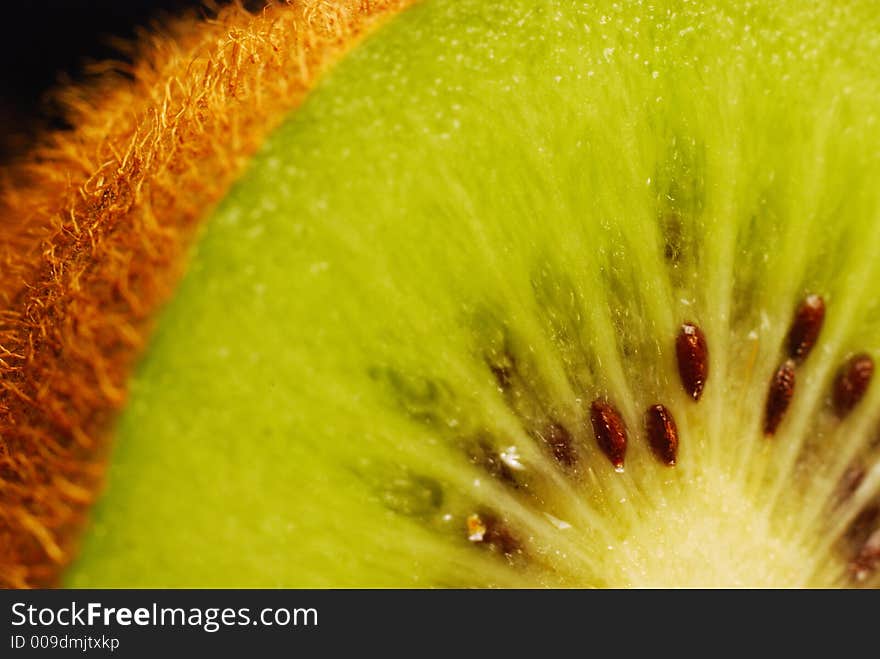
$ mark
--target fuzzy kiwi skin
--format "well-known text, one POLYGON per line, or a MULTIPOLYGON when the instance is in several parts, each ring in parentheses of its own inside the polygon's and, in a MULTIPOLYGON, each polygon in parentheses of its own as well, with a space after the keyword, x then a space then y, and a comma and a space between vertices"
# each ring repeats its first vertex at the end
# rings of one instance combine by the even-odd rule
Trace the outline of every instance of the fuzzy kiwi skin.
POLYGON ((267 136, 302 99, 329 65, 389 16, 409 5, 411 0, 307 0, 295 3, 270 3, 256 14, 237 3, 226 4, 209 22, 196 12, 173 17, 129 45, 133 61, 123 67, 106 62, 91 66, 89 80, 54 91, 71 130, 50 131, 21 159, 0 167, 0 411, 0 587, 53 587, 73 555, 91 504, 98 493, 107 461, 110 422, 125 400, 128 377, 150 334, 155 314, 172 293, 200 220, 227 192, 267 136))
POLYGON ((205 227, 182 285, 162 317, 120 420, 108 487, 67 583, 80 586, 689 585, 846 585, 848 559, 838 543, 863 500, 832 510, 829 497, 852 459, 877 460, 865 450, 878 397, 872 389, 844 426, 824 409, 833 372, 847 353, 877 351, 880 221, 878 126, 872 112, 880 97, 875 15, 866 4, 745 8, 734 2, 636 5, 425 0, 353 52, 269 141, 205 227), (783 357, 793 307, 814 290, 828 302, 828 315, 815 350, 798 370, 798 391, 771 444, 761 430, 767 383, 783 357), (698 399, 681 386, 674 340, 684 321, 698 323, 709 345, 709 378, 698 399), (589 423, 590 402, 612 400, 630 433, 623 474, 597 448, 589 423), (640 430, 645 409, 662 402, 675 416, 681 443, 674 469, 659 463, 640 430), (471 450, 484 438, 492 454, 515 454, 522 471, 491 470, 471 450), (566 428, 574 447, 569 466, 545 446, 553 423, 566 428))

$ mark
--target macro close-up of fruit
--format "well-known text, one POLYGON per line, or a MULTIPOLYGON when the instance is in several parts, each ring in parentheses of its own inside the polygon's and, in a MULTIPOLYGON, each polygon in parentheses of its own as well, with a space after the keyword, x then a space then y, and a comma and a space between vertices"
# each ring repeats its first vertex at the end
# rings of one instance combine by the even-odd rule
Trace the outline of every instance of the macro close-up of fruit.
POLYGON ((4 587, 875 588, 880 584, 880 388, 872 382, 880 341, 880 12, 869 0, 742 2, 733 0, 298 0, 255 8, 233 4, 168 18, 128 43, 130 62, 98 65, 91 78, 56 90, 70 126, 50 130, 0 170, 0 582, 4 587))

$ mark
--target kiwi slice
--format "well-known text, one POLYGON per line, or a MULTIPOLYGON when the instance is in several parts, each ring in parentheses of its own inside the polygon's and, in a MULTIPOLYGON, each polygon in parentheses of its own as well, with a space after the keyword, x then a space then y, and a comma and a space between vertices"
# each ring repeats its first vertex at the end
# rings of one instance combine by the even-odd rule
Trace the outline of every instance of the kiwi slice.
POLYGON ((65 583, 78 586, 878 586, 880 558, 880 389, 870 384, 880 340, 880 187, 880 46, 877 13, 871 3, 616 2, 425 0, 395 18, 346 57, 270 138, 203 228, 182 282, 159 322, 117 425, 107 486, 65 583))

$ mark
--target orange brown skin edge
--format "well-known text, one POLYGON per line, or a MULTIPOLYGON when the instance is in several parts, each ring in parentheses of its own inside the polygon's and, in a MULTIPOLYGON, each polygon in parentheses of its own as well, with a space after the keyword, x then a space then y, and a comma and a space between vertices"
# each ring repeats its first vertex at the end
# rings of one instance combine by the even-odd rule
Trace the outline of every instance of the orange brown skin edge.
POLYGON ((229 189, 269 132, 302 100, 325 70, 369 31, 414 0, 300 0, 292 4, 275 4, 254 15, 235 4, 208 20, 193 15, 177 18, 132 44, 134 63, 127 78, 106 69, 87 85, 58 92, 74 130, 47 134, 23 159, 0 170, 0 587, 54 587, 74 556, 90 507, 100 492, 108 456, 112 420, 126 400, 126 383, 149 338, 152 318, 174 289, 200 222, 229 189))

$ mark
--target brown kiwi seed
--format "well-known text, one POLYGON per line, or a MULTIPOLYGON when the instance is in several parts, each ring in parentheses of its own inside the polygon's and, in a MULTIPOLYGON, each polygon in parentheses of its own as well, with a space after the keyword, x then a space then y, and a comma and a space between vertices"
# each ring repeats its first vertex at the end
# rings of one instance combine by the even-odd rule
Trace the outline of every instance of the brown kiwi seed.
POLYGON ((659 404, 650 407, 646 413, 645 427, 650 444, 657 458, 667 465, 674 466, 676 462, 679 442, 677 426, 670 410, 663 405, 659 404))
POLYGON ((862 399, 867 391, 874 373, 874 361, 870 355, 860 353, 850 358, 840 369, 836 377, 833 387, 833 405, 838 416, 842 418, 849 414, 862 399))
POLYGON ((825 303, 822 297, 812 293, 804 299, 798 306, 794 314, 787 339, 788 356, 798 364, 802 363, 808 356, 819 337, 825 318, 825 303))
POLYGON ((781 364, 772 377, 767 395, 765 410, 764 427, 764 435, 771 436, 775 434, 788 409, 794 394, 796 378, 795 373, 795 362, 790 358, 781 364))
POLYGON ((697 402, 701 398, 708 376, 708 347, 706 338, 702 330, 694 323, 684 323, 681 327, 676 340, 676 353, 679 373, 684 390, 697 402))

